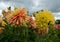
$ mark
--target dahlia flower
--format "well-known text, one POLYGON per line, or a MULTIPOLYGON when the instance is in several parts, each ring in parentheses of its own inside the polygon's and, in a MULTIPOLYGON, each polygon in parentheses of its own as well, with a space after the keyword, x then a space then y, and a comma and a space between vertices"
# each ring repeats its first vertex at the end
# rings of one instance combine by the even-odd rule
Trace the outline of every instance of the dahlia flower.
POLYGON ((49 24, 51 24, 51 25, 55 23, 55 21, 54 17, 51 12, 50 12, 46 10, 42 11, 38 11, 40 12, 36 13, 35 17, 35 21, 38 28, 44 30, 48 29, 49 28, 49 24))

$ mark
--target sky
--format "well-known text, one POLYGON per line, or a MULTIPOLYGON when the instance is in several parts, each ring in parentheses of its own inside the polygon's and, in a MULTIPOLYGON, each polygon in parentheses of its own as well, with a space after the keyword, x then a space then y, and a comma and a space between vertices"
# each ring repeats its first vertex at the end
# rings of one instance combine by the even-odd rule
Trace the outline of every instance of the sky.
POLYGON ((12 11, 14 6, 19 7, 23 7, 27 8, 27 11, 28 9, 30 13, 34 13, 32 12, 37 11, 42 9, 46 9, 52 12, 56 19, 60 19, 60 0, 0 0, 0 13, 1 15, 1 10, 5 9, 5 11, 7 7, 11 6, 12 7, 12 11))

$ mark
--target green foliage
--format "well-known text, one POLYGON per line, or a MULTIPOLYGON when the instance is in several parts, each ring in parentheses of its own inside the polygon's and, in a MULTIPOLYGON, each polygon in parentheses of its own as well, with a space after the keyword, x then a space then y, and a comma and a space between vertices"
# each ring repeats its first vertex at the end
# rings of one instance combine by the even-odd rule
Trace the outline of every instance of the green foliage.
POLYGON ((55 24, 56 22, 56 24, 60 24, 60 20, 56 20, 55 24))
POLYGON ((6 8, 9 10, 11 10, 11 7, 6 8))
MULTIPOLYGON (((26 26, 28 27, 24 26, 17 26, 19 27, 12 26, 9 24, 4 27, 5 28, 1 34, 0 32, 0 42, 57 42, 58 40, 58 30, 54 28, 49 28, 49 32, 48 33, 43 35, 39 34, 38 34, 37 30, 39 29, 28 28, 30 27, 26 26)), ((0 26, 1 28, 1 24, 0 26)))

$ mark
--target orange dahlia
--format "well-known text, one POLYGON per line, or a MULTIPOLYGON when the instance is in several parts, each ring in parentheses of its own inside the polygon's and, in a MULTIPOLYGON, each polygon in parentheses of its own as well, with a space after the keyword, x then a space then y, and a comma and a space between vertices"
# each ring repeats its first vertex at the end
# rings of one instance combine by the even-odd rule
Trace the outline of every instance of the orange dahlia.
POLYGON ((25 24, 24 23, 26 19, 27 11, 25 8, 18 8, 16 9, 10 14, 6 16, 8 22, 12 24, 17 24, 17 25, 21 24, 25 24))
POLYGON ((28 16, 28 18, 27 16, 30 27, 36 28, 36 24, 34 20, 32 19, 33 18, 28 16))

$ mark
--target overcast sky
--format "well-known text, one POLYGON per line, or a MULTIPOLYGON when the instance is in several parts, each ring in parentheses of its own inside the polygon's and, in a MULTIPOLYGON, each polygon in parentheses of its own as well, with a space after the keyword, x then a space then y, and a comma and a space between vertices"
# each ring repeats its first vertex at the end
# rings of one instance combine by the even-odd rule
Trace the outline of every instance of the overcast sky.
POLYGON ((11 6, 13 9, 13 6, 22 7, 24 7, 28 9, 30 13, 31 13, 35 11, 37 11, 43 9, 47 9, 52 12, 54 13, 52 14, 54 14, 56 18, 60 18, 60 0, 0 0, 0 12, 2 9, 6 9, 6 7, 11 6))

